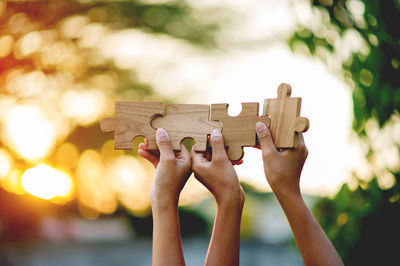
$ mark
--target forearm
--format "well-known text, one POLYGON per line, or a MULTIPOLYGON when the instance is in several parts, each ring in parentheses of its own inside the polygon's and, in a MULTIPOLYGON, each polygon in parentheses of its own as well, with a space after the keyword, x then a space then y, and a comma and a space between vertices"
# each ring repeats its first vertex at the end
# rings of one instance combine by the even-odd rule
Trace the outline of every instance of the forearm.
POLYGON ((240 227, 242 211, 244 202, 241 199, 238 203, 226 202, 218 203, 217 211, 212 234, 208 251, 206 258, 205 265, 239 265, 240 241, 240 227))
POLYGON ((168 204, 164 202, 161 204, 152 202, 153 224, 153 252, 152 256, 153 266, 164 265, 185 265, 181 242, 179 220, 177 204, 178 203, 172 202, 168 204))
POLYGON ((275 193, 284 211, 290 225, 300 252, 303 258, 305 265, 343 265, 341 260, 332 244, 306 205, 300 193, 290 193, 286 194, 282 193, 275 193))

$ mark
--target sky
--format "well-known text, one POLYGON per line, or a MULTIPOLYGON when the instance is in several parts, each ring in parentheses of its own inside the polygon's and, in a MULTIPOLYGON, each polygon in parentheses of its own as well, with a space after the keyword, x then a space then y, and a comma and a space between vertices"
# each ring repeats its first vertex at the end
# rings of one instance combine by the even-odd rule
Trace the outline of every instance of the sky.
MULTIPOLYGON (((361 145, 351 127, 353 118, 352 109, 351 88, 340 78, 341 62, 355 50, 363 48, 355 34, 348 33, 341 39, 336 36, 335 48, 340 52, 338 61, 325 55, 326 63, 300 52, 292 53, 286 42, 299 24, 315 29, 322 34, 335 38, 335 32, 320 23, 321 15, 314 14, 307 0, 250 0, 246 1, 232 0, 215 1, 210 0, 194 1, 189 2, 199 19, 218 22, 222 25, 215 34, 217 49, 205 49, 165 34, 152 34, 139 29, 111 30, 104 25, 89 22, 85 16, 72 16, 63 22, 64 34, 78 34, 80 47, 95 48, 106 59, 110 59, 120 69, 132 70, 135 80, 152 86, 157 94, 180 104, 198 104, 229 103, 229 115, 236 116, 241 112, 241 102, 260 102, 260 115, 265 98, 276 98, 278 85, 284 82, 292 85, 292 96, 303 98, 301 116, 309 118, 310 128, 304 135, 309 154, 301 179, 302 192, 320 196, 334 195, 343 183, 350 180, 352 170, 361 178, 368 168, 361 145), (214 12, 207 12, 210 7, 214 12)), ((84 126, 91 125, 107 114, 111 114, 114 107, 114 100, 127 100, 111 98, 96 88, 83 89, 79 86, 71 87, 68 76, 62 75, 57 78, 59 90, 52 90, 55 80, 48 78, 40 70, 18 76, 10 82, 8 90, 25 93, 25 97, 36 97, 42 103, 40 107, 29 103, 19 106, 11 98, 3 97, 0 104, 0 118, 6 117, 5 138, 21 155, 32 163, 39 163, 43 157, 54 150, 57 138, 62 139, 68 134, 69 123, 67 117, 84 126), (61 112, 48 111, 61 108, 61 112), (59 102, 61 106, 54 106, 59 102)), ((150 186, 142 164, 129 157, 122 157, 115 162, 118 172, 116 188, 133 188, 124 190, 126 195, 136 195, 135 188, 150 186)), ((236 168, 241 180, 250 182, 261 191, 270 191, 264 176, 260 150, 245 147, 244 163, 236 168)), ((104 172, 99 152, 87 151, 80 155, 76 146, 66 143, 57 148, 56 157, 76 158, 65 164, 71 167, 79 162, 89 162, 97 166, 98 173, 104 172)), ((39 164, 31 171, 27 171, 22 178, 25 184, 37 184, 38 192, 47 195, 52 188, 42 192, 42 184, 48 181, 32 182, 46 173, 68 181, 70 177, 59 173, 44 165, 39 164)), ((206 189, 192 178, 182 194, 190 203, 195 198, 202 198, 206 189)), ((8 175, 12 165, 10 157, 5 150, 0 150, 0 177, 8 175)), ((39 32, 32 32, 23 37, 28 45, 41 36, 39 32)), ((98 82, 107 90, 113 89, 113 80, 105 77, 98 82)), ((60 43, 55 50, 47 49, 48 55, 56 61, 61 52, 56 52, 60 43)), ((21 41, 16 47, 31 53, 35 50, 21 41)), ((78 167, 78 176, 91 176, 82 170, 89 167, 78 167)), ((91 185, 94 179, 101 183, 97 174, 87 179, 91 185)), ((109 206, 111 211, 117 205, 114 198, 109 206)), ((107 143, 101 153, 112 147, 107 143)), ((125 202, 133 202, 127 196, 125 202)), ((20 175, 16 170, 11 175, 20 175)))
MULTIPOLYGON (((229 102, 232 108, 230 115, 236 115, 241 111, 240 102, 260 102, 260 110, 265 98, 276 98, 278 84, 284 82, 292 85, 292 97, 302 97, 302 105, 301 116, 307 117, 310 121, 310 129, 303 135, 310 154, 305 164, 301 180, 303 191, 313 194, 322 195, 333 195, 350 176, 351 170, 362 167, 363 163, 361 150, 351 129, 352 119, 352 107, 351 90, 345 83, 330 73, 322 63, 307 57, 293 54, 285 45, 278 45, 271 47, 241 51, 228 56, 225 60, 220 61, 222 71, 212 84, 206 97, 212 103, 229 102)), ((250 148, 245 148, 244 164, 236 167, 239 175, 254 182, 261 187, 265 182, 260 151, 250 148)))
MULTIPOLYGON (((310 129, 304 135, 309 154, 301 178, 301 185, 304 192, 316 195, 334 195, 342 184, 351 177, 351 171, 362 171, 366 164, 361 147, 351 129, 353 117, 352 110, 351 88, 337 75, 333 74, 321 60, 290 51, 285 41, 299 21, 312 24, 312 12, 307 1, 212 1, 189 1, 194 6, 201 9, 211 7, 224 8, 236 17, 217 34, 217 40, 223 49, 207 52, 194 49, 178 41, 172 41, 165 37, 160 36, 153 45, 149 45, 144 34, 131 30, 111 36, 103 47, 103 52, 114 58, 121 67, 139 66, 138 77, 156 88, 158 93, 167 97, 180 99, 178 103, 230 103, 229 114, 234 115, 240 114, 240 102, 260 102, 260 114, 264 99, 276 97, 278 85, 283 82, 288 83, 292 86, 292 96, 303 98, 301 115, 310 119, 310 129), (127 40, 130 36, 135 39, 134 47, 127 40), (145 54, 142 49, 141 38, 146 45, 145 54), (116 45, 121 49, 110 49, 116 45)), ((268 190, 264 176, 260 151, 252 148, 245 148, 244 164, 236 167, 240 178, 251 182, 262 191, 268 190)))

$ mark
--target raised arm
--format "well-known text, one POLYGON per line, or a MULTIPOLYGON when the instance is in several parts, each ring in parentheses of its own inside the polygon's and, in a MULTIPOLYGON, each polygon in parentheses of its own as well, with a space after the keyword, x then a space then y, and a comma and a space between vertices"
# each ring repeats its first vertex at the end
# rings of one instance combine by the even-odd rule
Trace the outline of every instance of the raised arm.
POLYGON ((344 265, 332 244, 306 205, 301 195, 299 183, 302 169, 308 154, 302 134, 299 135, 298 148, 278 151, 273 142, 269 129, 262 123, 257 123, 256 128, 262 151, 265 175, 287 218, 301 254, 304 261, 305 265, 344 265))
POLYGON ((164 265, 185 265, 181 241, 178 211, 178 202, 180 193, 183 187, 191 173, 191 158, 189 153, 183 145, 181 147, 182 151, 176 155, 173 150, 167 132, 163 129, 158 129, 156 136, 157 144, 161 155, 150 153, 147 149, 147 145, 142 143, 139 147, 139 154, 151 162, 156 167, 156 171, 152 187, 150 193, 150 200, 152 208, 153 218, 153 239, 152 262, 153 266, 164 265))
POLYGON ((212 153, 212 161, 208 160, 205 155, 201 153, 197 153, 192 149, 193 166, 192 167, 196 178, 214 195, 217 205, 217 211, 214 223, 213 230, 206 258, 205 265, 227 265, 231 266, 235 265, 239 265, 240 239, 240 224, 245 195, 239 183, 238 178, 232 164, 229 160, 224 147, 224 143, 222 135, 218 130, 214 130, 211 137, 212 153))

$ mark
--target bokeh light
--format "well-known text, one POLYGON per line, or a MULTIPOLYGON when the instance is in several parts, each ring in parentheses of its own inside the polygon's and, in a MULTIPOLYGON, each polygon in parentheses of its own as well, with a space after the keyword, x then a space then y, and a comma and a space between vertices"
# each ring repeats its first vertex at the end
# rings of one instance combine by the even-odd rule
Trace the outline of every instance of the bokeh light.
POLYGON ((47 155, 55 143, 56 139, 56 134, 54 127, 46 118, 40 108, 34 105, 30 105, 19 105, 15 106, 9 110, 5 117, 4 126, 4 133, 3 131, 4 138, 8 140, 7 144, 22 157, 33 160, 41 158, 47 155))
POLYGON ((60 167, 67 169, 71 169, 75 167, 77 164, 79 157, 79 151, 77 147, 73 144, 68 142, 64 142, 60 147, 59 146, 55 154, 55 158, 57 166, 60 167))
POLYGON ((64 93, 61 99, 61 107, 65 115, 76 120, 79 124, 84 125, 88 125, 97 121, 100 116, 104 113, 105 106, 107 106, 107 100, 105 95, 101 91, 97 90, 87 90, 75 91, 71 90, 64 93))
POLYGON ((8 152, 4 149, 0 148, 0 178, 3 178, 7 176, 11 170, 12 168, 12 159, 8 152))
POLYGON ((13 37, 9 35, 5 35, 0 37, 0 58, 8 56, 12 51, 13 49, 14 41, 13 37))
POLYGON ((113 189, 112 183, 108 175, 106 175, 106 169, 99 152, 90 149, 83 152, 79 159, 76 171, 76 184, 80 203, 85 206, 101 213, 105 213, 109 214, 114 212, 117 207, 117 200, 116 195, 113 189))
POLYGON ((112 185, 120 201, 134 214, 140 216, 148 215, 150 208, 149 195, 150 187, 152 183, 152 179, 147 174, 139 161, 135 158, 131 156, 121 156, 114 161, 110 166, 108 170, 108 174, 112 185))
POLYGON ((25 194, 25 192, 22 186, 21 181, 22 171, 15 169, 16 170, 12 170, 8 175, 3 177, 0 179, 1 183, 1 185, 6 191, 17 194, 21 195, 25 194))
POLYGON ((44 199, 49 200, 57 197, 66 199, 70 198, 74 190, 72 181, 71 177, 67 174, 44 164, 40 164, 32 168, 26 170, 22 176, 21 183, 25 191, 34 196, 44 199))

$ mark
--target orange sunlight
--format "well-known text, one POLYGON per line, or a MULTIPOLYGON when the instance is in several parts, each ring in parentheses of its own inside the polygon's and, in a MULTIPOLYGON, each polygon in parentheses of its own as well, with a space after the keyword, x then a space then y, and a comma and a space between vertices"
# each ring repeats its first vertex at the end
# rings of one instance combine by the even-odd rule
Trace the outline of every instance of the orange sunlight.
POLYGON ((73 183, 71 177, 67 174, 44 164, 40 164, 36 166, 25 171, 23 175, 21 180, 22 186, 26 192, 32 195, 43 199, 50 200, 56 197, 60 199, 67 200, 71 197, 73 190, 73 183))
POLYGON ((46 118, 40 108, 34 105, 19 105, 11 108, 6 115, 4 126, 5 133, 5 137, 12 148, 18 152, 23 158, 33 160, 46 156, 54 145, 56 138, 56 133, 54 127, 46 118))

